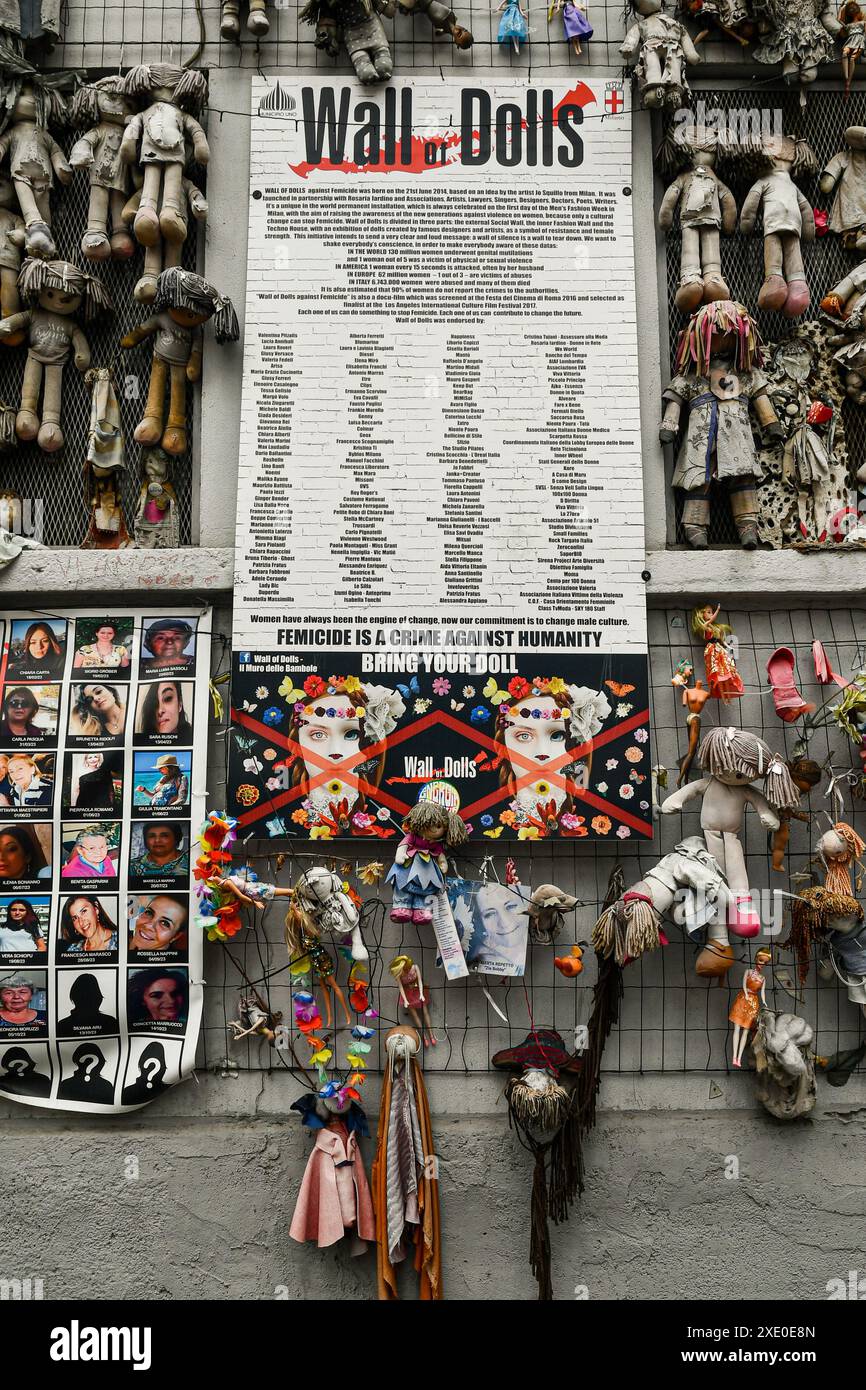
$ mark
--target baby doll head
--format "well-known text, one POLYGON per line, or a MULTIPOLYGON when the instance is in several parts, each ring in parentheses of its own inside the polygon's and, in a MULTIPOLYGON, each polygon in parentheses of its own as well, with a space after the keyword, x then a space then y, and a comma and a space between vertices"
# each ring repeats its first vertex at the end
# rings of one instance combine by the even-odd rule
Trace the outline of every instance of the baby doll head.
POLYGON ((727 786, 745 786, 759 779, 764 779, 764 792, 769 803, 777 811, 795 809, 799 803, 799 793, 783 760, 771 750, 765 742, 753 733, 732 727, 724 728, 719 727, 709 731, 700 745, 698 757, 702 769, 727 786))
POLYGON ((83 317, 88 323, 100 313, 112 310, 111 301, 101 281, 68 262, 60 260, 48 261, 27 257, 18 278, 18 286, 22 301, 29 307, 36 306, 66 316, 75 314, 83 307, 83 317))
POLYGON ((167 312, 180 326, 190 328, 200 326, 213 317, 215 338, 218 343, 236 342, 240 335, 239 324, 230 299, 224 297, 206 280, 193 272, 176 267, 164 271, 159 275, 153 304, 155 313, 167 312))
POLYGON ((78 89, 71 103, 70 112, 72 123, 79 126, 92 126, 104 121, 110 124, 124 125, 127 117, 135 112, 134 102, 124 93, 124 79, 117 75, 112 75, 85 84, 78 89))
POLYGON ((206 102, 208 89, 206 79, 201 72, 170 63, 155 63, 132 68, 123 80, 123 92, 129 96, 169 102, 185 110, 195 113, 199 112, 206 102))
POLYGON ((410 811, 403 822, 403 829, 407 833, 432 842, 442 842, 445 847, 454 848, 466 842, 467 836, 466 825, 457 812, 435 802, 421 799, 410 811))
POLYGON ((733 357, 734 366, 737 371, 748 371, 762 363, 761 339, 757 328, 748 310, 742 304, 728 300, 718 300, 702 305, 692 316, 679 336, 676 352, 676 367, 678 372, 696 371, 698 375, 708 374, 711 359, 715 356, 733 357))

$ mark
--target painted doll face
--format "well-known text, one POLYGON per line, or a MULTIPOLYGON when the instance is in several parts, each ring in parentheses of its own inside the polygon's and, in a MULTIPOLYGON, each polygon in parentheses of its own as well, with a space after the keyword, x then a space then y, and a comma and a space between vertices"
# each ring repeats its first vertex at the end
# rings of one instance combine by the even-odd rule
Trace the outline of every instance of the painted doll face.
POLYGON ((75 314, 81 304, 82 295, 59 288, 47 287, 40 293, 38 302, 41 308, 66 316, 75 314))
POLYGON ((744 787, 748 785, 756 779, 744 773, 731 771, 718 774, 714 774, 717 780, 727 786, 736 787, 744 787))
POLYGON ((530 772, 527 762, 537 765, 540 771, 565 754, 567 743, 566 723, 562 711, 552 696, 541 696, 523 700, 513 706, 505 726, 504 741, 507 749, 520 755, 513 763, 515 776, 519 779, 524 772, 530 772))
POLYGON ((348 695, 337 695, 312 704, 312 713, 302 715, 298 737, 302 749, 315 754, 315 758, 304 757, 305 770, 310 780, 319 779, 316 790, 324 789, 332 796, 340 797, 345 794, 357 797, 356 789, 341 782, 339 774, 343 761, 358 753, 361 737, 361 721, 357 718, 348 718, 341 712, 351 703, 348 695), (333 778, 327 776, 327 764, 333 764, 334 770, 333 778))

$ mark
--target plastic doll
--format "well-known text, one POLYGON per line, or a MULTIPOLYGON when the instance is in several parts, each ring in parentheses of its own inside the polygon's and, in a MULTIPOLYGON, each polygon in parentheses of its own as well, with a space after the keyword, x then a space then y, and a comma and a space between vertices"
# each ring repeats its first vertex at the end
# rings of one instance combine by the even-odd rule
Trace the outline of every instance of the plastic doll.
POLYGON ((744 973, 742 986, 735 998, 729 1014, 729 1021, 734 1025, 732 1065, 740 1069, 743 1053, 750 1033, 756 1025, 759 1012, 762 1007, 766 1008, 766 984, 764 973, 766 967, 772 959, 772 952, 765 947, 756 952, 754 965, 744 973))
POLYGON ((650 108, 666 106, 677 108, 685 104, 690 91, 683 69, 700 64, 701 59, 685 26, 664 11, 664 0, 630 0, 636 19, 628 31, 619 51, 628 63, 637 58, 634 68, 643 107, 650 108))
MULTIPOLYGON (((159 275, 165 269, 175 268, 180 265, 187 232, 182 239, 169 241, 158 238, 153 245, 144 248, 144 262, 142 274, 134 288, 133 295, 139 302, 150 303, 155 297, 159 275)), ((183 200, 181 206, 181 214, 187 226, 186 213, 187 208, 197 223, 206 221, 208 213, 208 204, 202 192, 185 174, 182 180, 183 200)), ((122 217, 125 225, 133 225, 141 202, 142 189, 138 188, 123 207, 122 217)))
POLYGON ((815 221, 811 205, 792 179, 818 171, 816 157, 806 141, 786 136, 769 136, 764 139, 760 158, 767 172, 753 185, 746 197, 740 214, 740 230, 747 236, 754 231, 759 211, 763 220, 764 256, 764 281, 758 295, 758 307, 765 311, 781 311, 786 317, 793 318, 803 314, 809 305, 809 291, 804 271, 801 242, 811 242, 815 235, 815 221))
POLYGON ((161 240, 182 243, 187 233, 183 179, 189 141, 196 163, 206 165, 209 158, 209 146, 203 129, 193 113, 199 112, 207 97, 207 83, 202 73, 170 64, 159 63, 133 68, 123 80, 123 93, 131 98, 146 97, 152 104, 129 119, 120 147, 120 158, 128 164, 138 163, 143 172, 141 195, 133 226, 136 239, 142 246, 153 247, 161 240))
POLYGON ((122 214, 131 184, 129 166, 121 158, 121 147, 127 119, 134 114, 134 104, 123 94, 123 79, 118 76, 109 76, 87 84, 79 89, 72 102, 71 115, 74 124, 90 126, 74 145, 69 159, 73 169, 84 169, 88 172, 90 191, 87 229, 82 237, 81 248, 85 258, 98 261, 107 259, 126 260, 134 254, 134 242, 123 224, 122 214), (111 237, 108 232, 109 214, 111 222, 111 237))
POLYGON ((397 850, 394 863, 385 878, 393 886, 393 904, 390 915, 392 921, 400 923, 413 922, 419 926, 433 922, 434 896, 445 892, 444 874, 447 869, 446 848, 454 848, 466 842, 467 833, 465 824, 457 812, 431 801, 417 802, 403 822, 404 837, 397 850))
POLYGON ((81 309, 85 322, 90 322, 98 313, 111 310, 111 303, 103 286, 97 279, 65 261, 47 261, 27 258, 19 277, 19 290, 26 309, 0 321, 0 338, 26 329, 28 352, 22 387, 21 404, 16 417, 16 434, 20 440, 35 441, 44 452, 54 452, 64 445, 61 423, 63 367, 72 355, 77 370, 85 373, 90 365, 90 350, 86 337, 73 316, 81 309), (40 392, 42 396, 41 420, 39 412, 40 392))
MULTIPOLYGON (((243 0, 222 0, 221 11, 220 33, 222 38, 230 41, 239 42, 241 36, 240 13, 243 0)), ((246 29, 258 42, 269 34, 270 20, 267 11, 266 0, 249 0, 246 29)))
POLYGON ((816 80, 819 64, 834 61, 834 40, 842 27, 835 15, 832 0, 761 0, 756 8, 759 18, 759 30, 767 37, 755 48, 753 56, 757 62, 774 65, 781 62, 783 79, 790 83, 798 79, 801 84, 808 84, 816 80))
POLYGON ((345 1016, 346 1026, 351 1026, 351 1018, 345 997, 335 978, 335 962, 321 941, 318 924, 295 897, 290 905, 285 921, 285 939, 290 961, 299 964, 304 958, 308 958, 313 972, 323 988, 326 1016, 326 1026, 330 1028, 333 1022, 331 996, 333 992, 345 1016))
MULTIPOLYGON (((0 317, 5 319, 18 312, 21 306, 18 291, 18 277, 21 266, 21 252, 18 245, 24 242, 24 220, 14 209, 18 204, 12 180, 4 174, 0 174, 0 317)), ((24 331, 2 338, 4 346, 16 346, 24 340, 24 331)))
POLYGON ((414 1025, 422 1037, 424 1047, 436 1045, 436 1039, 433 1031, 419 966, 407 955, 398 955, 390 963, 389 972, 397 982, 400 1000, 411 1018, 414 1025))
POLYGON ((460 50, 466 50, 472 47, 473 39, 471 32, 459 23, 453 10, 441 0, 398 0, 397 7, 400 13, 412 15, 419 13, 426 13, 433 27, 434 36, 445 33, 449 34, 456 48, 460 50))
POLYGON ((710 488, 714 481, 725 482, 741 545, 752 550, 758 545, 756 484, 763 475, 751 429, 750 406, 761 428, 778 437, 783 431, 767 394, 767 381, 760 368, 760 337, 748 311, 740 304, 723 299, 702 305, 679 336, 676 355, 677 374, 663 395, 666 405, 659 435, 662 444, 677 440, 682 410, 686 409, 687 421, 671 482, 687 494, 683 510, 683 526, 687 542, 694 548, 706 548, 709 542, 710 488))
POLYGON ((820 191, 826 195, 834 193, 828 228, 841 236, 846 251, 866 251, 866 126, 849 126, 843 136, 847 148, 833 156, 822 171, 820 178, 820 191))
POLYGON ((528 40, 528 16, 522 5, 521 0, 501 0, 496 12, 503 14, 498 27, 497 42, 501 45, 512 45, 515 53, 519 54, 521 45, 528 40))
POLYGON ((201 326, 213 317, 216 341, 220 344, 237 341, 240 330, 231 301, 220 296, 215 288, 195 273, 175 268, 163 272, 159 277, 154 305, 155 314, 122 338, 121 347, 129 349, 151 337, 155 338, 148 395, 144 414, 134 433, 135 441, 147 446, 160 444, 169 455, 182 455, 187 449, 186 414, 186 383, 198 381, 201 369, 202 345, 201 326), (167 380, 170 384, 169 416, 164 422, 164 403, 167 380))
POLYGON ((730 291, 721 273, 720 232, 731 235, 736 231, 737 209, 733 195, 714 170, 718 140, 715 132, 690 125, 677 128, 672 144, 676 163, 687 161, 687 167, 680 172, 665 192, 658 214, 658 226, 667 233, 673 225, 675 211, 678 206, 681 232, 680 281, 675 298, 676 305, 682 312, 691 313, 703 302, 730 299, 730 291))
POLYGON ((132 528, 138 548, 154 549, 175 548, 179 545, 179 532, 176 494, 171 481, 172 460, 160 449, 145 450, 142 459, 142 482, 132 528))
POLYGON ((752 806, 766 830, 777 831, 780 824, 780 811, 796 808, 799 803, 799 794, 784 761, 772 752, 764 741, 750 732, 728 727, 712 729, 704 738, 698 753, 700 765, 707 775, 699 781, 688 783, 665 799, 660 808, 663 815, 679 812, 697 798, 701 798, 701 825, 708 849, 724 873, 734 898, 728 917, 728 926, 737 936, 755 936, 760 928, 760 920, 752 902, 745 857, 740 837, 746 806, 752 806), (759 778, 763 779, 766 796, 756 791, 751 784, 759 778))
MULTIPOLYGON (((790 824, 793 819, 807 824, 810 819, 809 813, 790 808, 779 812, 781 824, 779 829, 773 834, 771 845, 771 867, 776 872, 784 872, 784 859, 790 836, 790 824)), ((822 772, 818 764, 808 758, 798 758, 788 762, 788 768, 795 786, 801 795, 806 795, 820 783, 822 772)))
POLYGON ((556 13, 561 13, 566 41, 570 41, 575 55, 580 56, 582 52, 581 40, 590 38, 593 33, 593 28, 588 19, 585 5, 576 0, 553 0, 548 10, 548 23, 550 23, 556 13))
POLYGON ((338 57, 342 43, 348 53, 357 76, 362 83, 369 84, 389 80, 393 73, 393 61, 387 37, 379 15, 390 17, 395 13, 396 0, 309 0, 298 16, 300 20, 316 26, 315 46, 332 57, 338 57))
POLYGON ((56 178, 61 184, 69 184, 74 173, 48 126, 62 127, 67 118, 67 105, 59 90, 34 74, 33 78, 5 68, 1 60, 2 83, 0 106, 7 115, 0 141, 0 160, 7 160, 25 229, 25 249, 28 256, 54 258, 57 253, 51 230, 50 196, 56 178))
POLYGON ((856 71, 856 67, 866 48, 866 14, 856 0, 846 0, 839 11, 837 17, 841 26, 842 55, 841 60, 842 73, 845 83, 845 95, 849 96, 851 83, 856 71))

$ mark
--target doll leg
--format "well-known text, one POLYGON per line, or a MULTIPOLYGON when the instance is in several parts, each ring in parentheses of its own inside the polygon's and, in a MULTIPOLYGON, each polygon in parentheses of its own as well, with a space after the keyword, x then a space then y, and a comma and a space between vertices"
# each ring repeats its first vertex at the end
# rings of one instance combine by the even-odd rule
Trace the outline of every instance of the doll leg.
POLYGON ((748 550, 757 549, 758 541, 757 521, 758 511, 757 491, 754 483, 751 479, 745 482, 733 483, 729 486, 729 499, 732 513, 742 548, 748 550))
POLYGON ((138 209, 135 215, 133 226, 136 239, 141 246, 151 247, 157 244, 160 236, 160 221, 158 212, 163 166, 159 164, 152 164, 145 167, 144 177, 138 209))
POLYGON ((37 436, 37 444, 44 452, 54 452, 63 447, 64 438, 61 426, 62 388, 63 367, 59 365, 46 365, 44 371, 44 381, 42 423, 37 436))
POLYGON ((760 932, 760 918, 752 902, 743 848, 738 835, 732 832, 724 832, 725 873, 734 899, 728 913, 728 926, 735 936, 754 937, 760 932))
MULTIPOLYGON (((428 1007, 424 1004, 423 1009, 423 1017, 429 1039, 429 1045, 435 1046, 437 1041, 433 1030, 428 1007)), ((427 1045, 427 1040, 425 1037, 425 1045, 427 1045)))
MULTIPOLYGON (((419 1033, 423 1038, 423 1030, 422 1021, 418 1009, 410 1005, 406 1005, 406 1011, 411 1019, 414 1026, 419 1033)), ((424 1045, 427 1045, 425 1037, 424 1039, 424 1045)))
POLYGON ((783 813, 780 817, 780 827, 773 833, 772 842, 772 869, 777 872, 784 872, 784 858, 790 836, 790 818, 783 813))
POLYGON ((82 253, 87 259, 98 261, 108 259, 111 253, 111 249, 107 233, 107 222, 109 198, 108 190, 92 183, 90 191, 87 228, 81 240, 82 253))
POLYGON ((40 391, 42 382, 42 365, 32 355, 28 353, 22 386, 21 405, 16 417, 16 433, 19 439, 30 442, 36 438, 40 427, 40 421, 38 411, 40 391))
POLYGON ((818 64, 812 61, 809 61, 800 65, 799 72, 799 79, 801 83, 806 84, 814 82, 818 73, 818 64))
POLYGON ((796 233, 784 233, 782 237, 784 275, 788 285, 788 291, 782 311, 786 317, 794 318, 804 313, 809 305, 810 297, 803 264, 801 242, 796 233))
POLYGON ((383 32, 382 42, 371 50, 372 61, 378 78, 384 81, 389 80, 393 74, 393 60, 387 40, 383 32))
POLYGON ((433 919, 433 908, 435 896, 432 892, 425 895, 415 895, 413 902, 412 922, 417 925, 426 925, 431 923, 433 919))
POLYGON ((681 312, 690 314, 696 310, 703 300, 704 287, 701 271, 701 241, 699 229, 687 226, 682 229, 681 244, 680 281, 675 297, 676 306, 681 312))
POLYGON ((240 37, 239 0, 222 0, 220 30, 221 37, 230 41, 238 41, 240 37))
POLYGON ((733 1039, 732 1064, 737 1068, 741 1067, 741 1059, 745 1044, 745 1031, 740 1025, 734 1024, 733 1039))
POLYGON ((788 57, 783 59, 782 66, 782 75, 784 80, 787 84, 791 84, 796 80, 799 70, 798 60, 788 57))
POLYGON ((13 179, 14 185, 26 231, 25 247, 28 254, 44 258, 52 258, 56 256, 56 248, 47 218, 40 207, 33 189, 28 182, 18 179, 13 179))
POLYGON ((788 287, 783 274, 783 250, 781 236, 775 232, 764 235, 764 264, 765 278, 758 296, 758 307, 765 311, 773 311, 783 309, 788 293, 788 287))
POLYGON ((369 953, 362 940, 360 921, 352 928, 351 941, 351 957, 354 962, 365 962, 369 960, 369 953))
POLYGON ((703 276, 703 301, 730 300, 730 290, 721 273, 720 237, 718 227, 702 227, 700 231, 700 260, 703 276))
POLYGON ((125 202, 124 194, 118 190, 111 190, 109 194, 112 232, 110 240, 110 245, 112 258, 116 260, 126 260, 132 257, 135 251, 135 244, 124 224, 123 213, 125 202))
POLYGON ((162 446, 166 453, 176 456, 183 454, 186 450, 187 444, 186 419, 186 382, 185 367, 174 364, 170 364, 170 403, 167 425, 162 437, 162 446))
POLYGON ((266 0, 250 0, 247 22, 247 30, 258 39, 267 35, 270 28, 269 18, 266 11, 266 0))
POLYGON ((163 194, 159 222, 161 233, 165 241, 183 243, 187 234, 187 223, 183 213, 183 166, 179 162, 165 166, 163 194))
POLYGON ((319 976, 318 983, 321 984, 326 1016, 325 1021, 327 1028, 331 1028, 333 1023, 333 1011, 332 1007, 330 982, 328 976, 319 976))
POLYGON ((332 990, 344 1014, 347 1026, 351 1026, 352 1021, 344 994, 341 988, 337 983, 335 977, 329 977, 329 986, 332 990))
MULTIPOLYGON (((0 267, 0 317, 6 318, 19 311, 21 306, 17 286, 17 272, 10 267, 0 267)), ((20 345, 25 339, 25 329, 5 337, 2 341, 4 347, 11 347, 20 345)))
POLYGON ((154 246, 145 248, 143 272, 136 285, 133 292, 135 299, 143 303, 151 303, 155 297, 158 277, 163 268, 163 243, 159 240, 154 246))
POLYGON ((666 92, 661 65, 657 49, 645 49, 642 55, 642 59, 645 70, 642 87, 642 102, 645 108, 652 109, 660 107, 664 104, 666 92))
POLYGON ((163 430, 164 399, 167 376, 167 363, 153 356, 145 412, 134 432, 134 438, 138 443, 146 445, 157 445, 160 441, 163 430))
POLYGON ((406 890, 400 888, 395 884, 393 888, 393 896, 392 907, 390 911, 390 920, 397 923, 407 923, 412 921, 413 911, 413 895, 406 890))
POLYGON ((364 48, 349 52, 356 74, 361 82, 365 84, 373 84, 379 79, 369 55, 364 48))
POLYGON ((708 492, 706 488, 699 492, 687 493, 684 504, 682 517, 683 529, 687 543, 692 547, 702 549, 707 547, 710 516, 710 502, 708 492))

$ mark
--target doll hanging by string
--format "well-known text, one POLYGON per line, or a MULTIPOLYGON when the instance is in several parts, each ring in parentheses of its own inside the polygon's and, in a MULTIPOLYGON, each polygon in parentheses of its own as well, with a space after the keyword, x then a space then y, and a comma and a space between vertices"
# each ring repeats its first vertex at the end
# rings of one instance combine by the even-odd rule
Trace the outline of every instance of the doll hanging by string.
POLYGON ((715 621, 720 611, 720 605, 713 609, 709 604, 694 609, 691 618, 691 630, 694 637, 705 643, 704 658, 709 698, 717 698, 726 703, 732 699, 741 697, 744 692, 744 685, 735 663, 729 639, 735 640, 731 625, 715 621))
POLYGON ((82 254, 90 260, 128 260, 134 253, 134 242, 123 222, 123 210, 131 188, 130 166, 121 157, 121 144, 124 137, 126 122, 135 112, 134 102, 124 94, 123 79, 117 74, 86 83, 75 93, 70 110, 72 124, 87 127, 71 150, 70 161, 73 170, 87 170, 90 187, 87 228, 81 240, 82 254), (109 216, 111 224, 111 236, 108 230, 109 216))
POLYGON ((336 970, 334 961, 321 941, 318 927, 314 919, 294 897, 289 907, 285 922, 285 939, 290 961, 300 965, 305 959, 309 960, 311 968, 323 990, 326 1014, 326 1026, 330 1028, 334 1021, 330 994, 333 992, 345 1016, 346 1026, 351 1026, 351 1018, 345 997, 335 978, 336 970))
POLYGON ((685 73, 686 67, 700 64, 702 60, 684 24, 665 12, 665 0, 628 0, 627 9, 633 11, 635 17, 619 50, 626 63, 634 62, 633 72, 644 108, 653 109, 663 107, 680 108, 687 104, 690 92, 685 73))
POLYGON ((397 983, 400 1000, 422 1038, 424 1047, 436 1045, 436 1038, 433 1030, 422 979, 419 967, 410 956, 402 954, 395 957, 389 965, 389 972, 397 983))
POLYGON ((435 896, 445 893, 444 875, 449 865, 445 851, 465 843, 467 836, 466 826, 457 812, 430 800, 420 800, 410 811, 403 822, 404 837, 397 849, 394 862, 386 877, 393 887, 393 903, 390 914, 391 921, 402 923, 413 922, 418 926, 432 923, 435 896))
POLYGON ((75 81, 71 73, 40 74, 0 42, 0 161, 7 161, 24 226, 24 249, 28 256, 55 258, 57 253, 52 233, 50 197, 56 181, 65 185, 71 181, 74 172, 51 131, 61 129, 68 121, 68 108, 62 91, 75 81))
POLYGON ((838 12, 838 20, 842 27, 841 32, 842 51, 841 62, 842 74, 845 84, 845 96, 849 97, 851 84, 858 62, 866 49, 866 15, 857 0, 846 0, 838 12))
POLYGON ((825 887, 829 892, 850 897, 859 892, 862 885, 864 867, 862 859, 866 843, 852 826, 842 821, 836 823, 821 838, 818 845, 818 853, 825 869, 825 887), (856 876, 856 883, 852 883, 852 868, 856 876))
POLYGON ((762 175, 751 187, 741 208, 740 229, 745 236, 754 232, 759 211, 761 215, 764 247, 764 281, 758 295, 758 307, 766 312, 779 311, 788 318, 798 317, 808 309, 810 298, 803 262, 802 243, 814 241, 815 221, 811 204, 793 180, 817 174, 818 164, 812 148, 805 140, 784 135, 765 135, 757 149, 748 146, 743 152, 744 158, 756 163, 762 175))
POLYGON ((204 167, 209 160, 209 148, 205 132, 196 117, 207 100, 207 83, 202 73, 169 63, 157 63, 133 68, 123 80, 123 94, 135 100, 142 99, 149 103, 144 110, 135 114, 126 126, 120 148, 120 159, 130 165, 137 163, 143 174, 142 192, 133 225, 136 240, 144 247, 153 247, 161 240, 182 243, 187 235, 183 183, 188 141, 196 162, 204 167))
POLYGON ((671 229, 678 207, 681 233, 680 280, 674 299, 681 312, 692 313, 703 302, 730 299, 730 290, 721 273, 720 233, 730 236, 736 231, 737 207, 732 193, 715 172, 719 139, 717 130, 692 122, 675 124, 669 138, 664 142, 659 158, 666 171, 676 171, 676 176, 665 192, 658 214, 658 225, 665 233, 671 229))
POLYGON ((308 0, 299 13, 299 21, 315 26, 315 47, 334 59, 339 56, 341 47, 345 47, 359 80, 366 85, 389 80, 393 73, 393 60, 387 36, 379 15, 394 16, 396 0, 308 0))
POLYGON ((751 1031, 756 1027, 759 1013, 762 1008, 766 1009, 766 982, 764 975, 766 967, 772 960, 772 952, 765 947, 757 951, 753 966, 744 973, 742 986, 735 998, 729 1014, 729 1021, 734 1025, 732 1065, 741 1069, 743 1053, 751 1031))
POLYGON ((497 13, 503 14, 498 27, 497 42, 501 45, 512 45, 514 52, 519 54, 521 45, 528 40, 528 16, 522 5, 522 0, 502 0, 497 7, 497 13))
POLYGON ((565 37, 570 42, 576 56, 581 56, 582 52, 581 40, 592 38, 593 27, 589 22, 585 5, 578 0, 553 0, 548 9, 548 24, 550 24, 555 14, 561 13, 562 17, 565 37))

